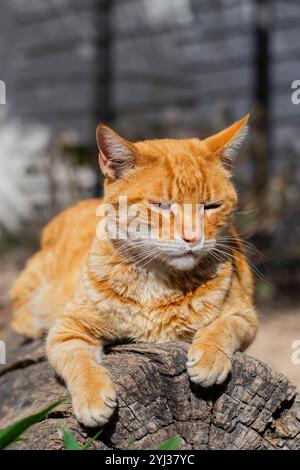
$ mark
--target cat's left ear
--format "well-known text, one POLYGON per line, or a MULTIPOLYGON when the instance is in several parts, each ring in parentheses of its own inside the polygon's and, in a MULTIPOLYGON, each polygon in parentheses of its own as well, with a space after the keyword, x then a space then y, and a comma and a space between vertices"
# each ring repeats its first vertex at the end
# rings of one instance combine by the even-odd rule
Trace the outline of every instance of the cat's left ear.
POLYGON ((97 128, 96 135, 99 152, 99 166, 104 176, 112 180, 116 180, 117 178, 121 177, 124 172, 134 167, 136 156, 135 150, 133 144, 120 136, 106 125, 100 124, 97 128))
POLYGON ((248 128, 247 124, 249 119, 249 113, 243 118, 236 122, 222 131, 202 141, 205 146, 205 149, 209 155, 213 154, 220 157, 225 166, 231 168, 232 160, 235 155, 237 150, 240 146, 246 137, 248 128))

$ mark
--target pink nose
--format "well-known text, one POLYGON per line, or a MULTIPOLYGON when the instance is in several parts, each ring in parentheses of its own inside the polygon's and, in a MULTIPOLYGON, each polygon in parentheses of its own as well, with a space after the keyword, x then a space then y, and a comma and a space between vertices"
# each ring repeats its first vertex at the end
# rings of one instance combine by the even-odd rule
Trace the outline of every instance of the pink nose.
POLYGON ((183 240, 187 243, 191 244, 195 244, 201 239, 198 236, 193 233, 189 234, 187 234, 185 233, 182 237, 183 240))

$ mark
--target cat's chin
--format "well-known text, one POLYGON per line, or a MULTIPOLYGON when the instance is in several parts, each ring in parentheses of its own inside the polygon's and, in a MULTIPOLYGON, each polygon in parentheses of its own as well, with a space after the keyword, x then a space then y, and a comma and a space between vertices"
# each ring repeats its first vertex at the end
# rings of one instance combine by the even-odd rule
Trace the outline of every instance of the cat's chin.
POLYGON ((170 267, 175 269, 179 271, 187 271, 193 269, 197 263, 198 259, 195 255, 191 254, 187 254, 187 255, 175 257, 170 257, 167 262, 170 267))

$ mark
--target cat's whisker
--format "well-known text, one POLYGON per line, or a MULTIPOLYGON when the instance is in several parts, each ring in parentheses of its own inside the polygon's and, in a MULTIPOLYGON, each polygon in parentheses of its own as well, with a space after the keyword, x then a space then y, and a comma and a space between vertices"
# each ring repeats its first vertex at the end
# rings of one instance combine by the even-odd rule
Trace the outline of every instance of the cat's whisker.
POLYGON ((228 248, 228 247, 242 254, 247 253, 245 254, 250 254, 254 256, 256 256, 262 259, 265 259, 265 255, 264 255, 252 244, 248 242, 242 241, 242 246, 239 246, 237 242, 234 238, 230 238, 226 239, 220 237, 217 241, 217 246, 223 247, 224 248, 228 248), (222 240, 226 243, 220 243, 219 239, 220 240, 222 240))
MULTIPOLYGON (((148 249, 145 255, 145 252, 138 252, 134 253, 130 256, 126 257, 125 255, 124 257, 124 261, 122 261, 120 262, 126 264, 126 263, 135 261, 137 258, 138 260, 142 257, 157 253, 157 248, 155 247, 154 249, 154 247, 149 250, 148 249)), ((134 248, 131 249, 133 250, 127 250, 130 251, 134 251, 134 248)))
POLYGON ((226 243, 223 243, 217 242, 217 246, 225 248, 229 248, 237 252, 242 254, 245 252, 249 253, 253 255, 258 255, 262 257, 264 256, 254 247, 250 245, 243 244, 242 246, 238 246, 236 243, 230 244, 230 242, 226 243))
POLYGON ((144 264, 141 266, 137 265, 137 267, 141 270, 147 266, 150 262, 152 262, 162 254, 160 251, 156 256, 154 256, 144 264))
POLYGON ((134 250, 134 246, 145 246, 148 244, 143 242, 137 243, 133 246, 130 246, 130 247, 126 245, 123 247, 123 250, 118 248, 119 247, 115 247, 115 250, 112 254, 108 259, 106 259, 107 255, 103 254, 100 254, 96 252, 91 252, 91 254, 93 257, 97 257, 102 259, 103 260, 107 263, 116 258, 116 253, 115 251, 117 251, 117 254, 121 255, 127 251, 134 250))
POLYGON ((147 256, 143 253, 138 253, 131 257, 127 258, 122 261, 118 261, 114 266, 110 266, 108 262, 106 262, 105 271, 102 272, 106 275, 107 275, 112 271, 115 266, 119 266, 121 264, 126 264, 130 263, 135 264, 138 262, 142 262, 143 260, 148 258, 148 257, 153 255, 157 253, 157 249, 153 249, 147 253, 147 256))
MULTIPOLYGON (((251 269, 259 278, 267 282, 270 282, 258 269, 248 258, 248 262, 251 269)), ((223 251, 215 247, 213 251, 217 251, 221 256, 223 256, 229 260, 229 259, 235 261, 236 261, 236 259, 234 255, 230 253, 223 251)))

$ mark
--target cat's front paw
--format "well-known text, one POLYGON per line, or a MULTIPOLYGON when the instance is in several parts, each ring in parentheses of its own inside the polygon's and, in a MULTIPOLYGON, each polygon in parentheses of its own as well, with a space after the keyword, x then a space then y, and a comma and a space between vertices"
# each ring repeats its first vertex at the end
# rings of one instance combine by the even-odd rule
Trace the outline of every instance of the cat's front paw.
POLYGON ((116 393, 113 384, 107 377, 105 380, 91 381, 91 383, 86 385, 72 394, 73 410, 78 421, 85 426, 90 427, 100 427, 106 424, 113 413, 117 404, 116 397, 116 393))
POLYGON ((218 347, 211 344, 207 344, 199 342, 192 345, 188 353, 187 370, 191 381, 205 387, 223 383, 227 377, 231 369, 231 361, 229 357, 226 353, 221 351, 218 347))

